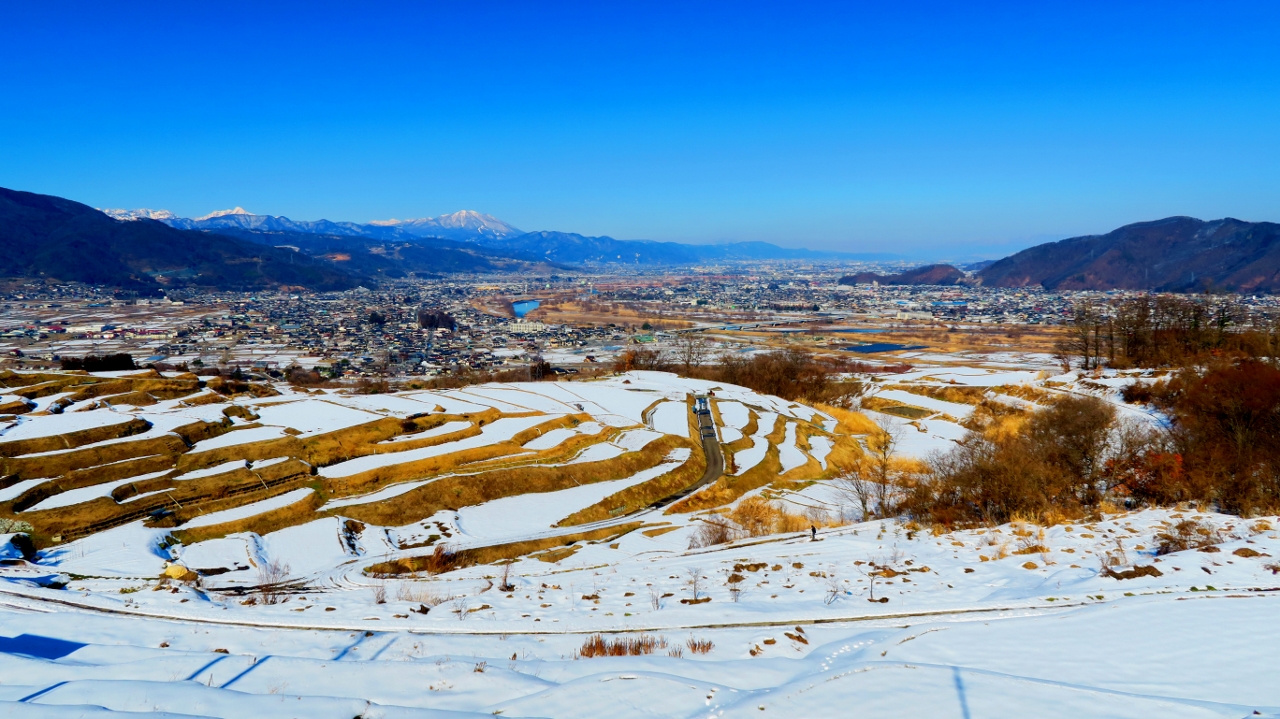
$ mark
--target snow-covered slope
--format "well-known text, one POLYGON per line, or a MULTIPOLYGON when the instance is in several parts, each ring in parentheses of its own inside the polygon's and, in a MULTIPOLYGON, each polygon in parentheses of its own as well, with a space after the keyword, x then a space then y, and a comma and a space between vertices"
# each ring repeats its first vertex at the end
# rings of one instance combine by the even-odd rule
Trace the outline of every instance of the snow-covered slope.
MULTIPOLYGON (((853 440, 823 411, 743 388, 651 372, 631 372, 596 381, 494 384, 373 396, 294 392, 202 404, 191 396, 80 412, 101 397, 76 400, 59 415, 36 415, 0 428, 0 442, 43 443, 78 431, 79 446, 17 445, 33 452, 0 457, 17 469, 1 500, 6 513, 33 524, 42 549, 30 564, 11 551, 0 568, 0 715, 13 716, 406 717, 714 717, 767 716, 1010 717, 1280 717, 1280 690, 1271 679, 1280 595, 1280 518, 1224 516, 1192 507, 1100 512, 1095 517, 1040 527, 1025 522, 934 533, 902 520, 851 522, 831 478, 853 440), (705 468, 690 394, 714 394, 719 433, 739 471, 670 504, 625 501, 648 486, 696 482, 705 468), (761 497, 806 525, 703 547, 700 529, 761 497), (591 658, 595 634, 603 641, 650 639, 649 653, 591 658), (1162 536, 1193 522, 1207 546, 1169 552, 1162 536), (427 571, 437 547, 481 559, 427 571), (74 523, 114 517, 123 523, 77 535, 74 523), (122 417, 147 421, 132 435, 116 431, 122 417), (37 469, 100 462, 55 476, 37 469), (153 506, 175 513, 171 519, 133 510, 153 506)), ((921 369, 878 397, 938 413, 909 423, 881 405, 909 436, 902 445, 917 455, 946 445, 957 432, 954 386, 962 382, 1002 397, 1015 373, 951 372, 945 378, 921 369)), ((1042 386, 1112 397, 1125 377, 1082 380, 1063 375, 1042 386)))

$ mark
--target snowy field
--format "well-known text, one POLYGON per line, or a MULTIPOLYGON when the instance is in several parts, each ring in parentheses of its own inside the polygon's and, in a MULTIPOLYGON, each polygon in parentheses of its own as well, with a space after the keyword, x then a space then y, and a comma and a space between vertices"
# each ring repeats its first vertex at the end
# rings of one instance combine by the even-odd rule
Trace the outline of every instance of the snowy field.
MULTIPOLYGON (((596 381, 500 384, 369 396, 278 388, 275 396, 212 402, 167 399, 140 406, 99 406, 97 396, 74 401, 57 414, 29 413, 0 426, 0 455, 11 475, 0 488, 0 515, 31 523, 41 546, 33 557, 0 534, 0 716, 29 717, 619 717, 1280 717, 1280 684, 1272 679, 1280 630, 1280 517, 1238 518, 1185 507, 1117 513, 1049 528, 1017 523, 938 534, 893 520, 839 524, 846 509, 830 481, 858 437, 838 433, 836 418, 804 404, 664 373, 633 372, 596 381), (729 512, 746 497, 769 496, 791 512, 816 511, 816 539, 807 531, 751 537, 699 549, 693 540, 709 513, 619 500, 674 477, 698 482, 706 460, 691 425, 692 396, 714 391, 721 442, 737 442, 731 477, 713 478, 729 512), (445 571, 377 575, 368 567, 429 556, 436 547, 480 551, 525 545, 508 564, 495 560, 445 571), (1187 519, 1209 529, 1214 546, 1158 555, 1159 535, 1187 519), (594 634, 647 643, 649 654, 585 657, 594 634), (767 460, 797 481, 732 488, 767 460), (85 438, 51 450, 47 440, 71 433, 85 438), (129 434, 112 430, 135 418, 147 421, 129 434)), ((1134 377, 1061 375, 1040 357, 1010 355, 914 370, 891 381, 936 387, 973 386, 1004 402, 1037 392, 1090 394, 1123 407, 1117 395, 1134 377)), ((941 413, 918 421, 867 411, 898 428, 900 454, 918 458, 954 445, 973 406, 887 388, 876 397, 941 413)))

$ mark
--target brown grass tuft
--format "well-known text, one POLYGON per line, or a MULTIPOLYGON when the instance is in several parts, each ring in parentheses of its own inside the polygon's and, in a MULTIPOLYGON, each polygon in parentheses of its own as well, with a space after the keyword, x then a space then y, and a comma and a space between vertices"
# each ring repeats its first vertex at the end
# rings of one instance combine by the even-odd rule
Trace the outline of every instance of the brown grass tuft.
POLYGON ((668 648, 668 643, 665 637, 643 634, 633 637, 629 636, 607 639, 599 633, 588 637, 574 655, 575 659, 614 656, 637 656, 653 654, 655 650, 668 648))

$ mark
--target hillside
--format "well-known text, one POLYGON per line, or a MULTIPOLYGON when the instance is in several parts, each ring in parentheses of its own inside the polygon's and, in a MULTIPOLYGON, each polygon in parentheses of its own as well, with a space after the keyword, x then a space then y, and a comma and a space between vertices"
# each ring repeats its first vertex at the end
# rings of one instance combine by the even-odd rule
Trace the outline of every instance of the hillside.
POLYGON ((875 282, 884 285, 951 285, 962 284, 965 277, 964 273, 951 265, 941 264, 934 264, 915 268, 893 275, 882 275, 870 272, 865 272, 839 278, 839 284, 845 285, 868 284, 875 282))
POLYGON ((1078 237, 1032 247, 997 262, 979 272, 978 277, 984 285, 1000 287, 1040 286, 1052 290, 1102 290, 1119 289, 1188 292, 1223 290, 1245 293, 1280 291, 1280 225, 1267 222, 1254 223, 1228 218, 1208 222, 1188 217, 1172 217, 1156 221, 1131 224, 1103 235, 1078 237))
POLYGON ((119 221, 83 204, 61 198, 0 188, 0 277, 38 277, 112 286, 149 293, 167 287, 197 286, 224 289, 252 289, 281 286, 302 286, 317 290, 347 289, 359 285, 359 278, 325 263, 287 250, 266 247, 230 237, 179 230, 150 219, 119 221))

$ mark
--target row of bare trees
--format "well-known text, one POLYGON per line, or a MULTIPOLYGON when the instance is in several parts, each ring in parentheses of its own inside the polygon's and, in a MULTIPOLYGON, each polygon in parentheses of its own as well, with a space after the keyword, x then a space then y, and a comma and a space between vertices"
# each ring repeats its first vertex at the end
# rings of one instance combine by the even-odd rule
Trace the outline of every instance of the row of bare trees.
POLYGON ((1085 300, 1076 304, 1066 335, 1058 346, 1059 355, 1066 362, 1074 362, 1080 369, 1181 366, 1201 361, 1206 357, 1221 356, 1274 358, 1280 355, 1280 325, 1272 315, 1252 310, 1238 297, 1144 296, 1102 302, 1085 300))
MULTIPOLYGON (((622 353, 614 360, 614 371, 647 370, 674 371, 686 376, 747 387, 760 392, 788 399, 848 406, 862 394, 864 388, 861 382, 851 377, 852 373, 876 369, 859 362, 814 354, 797 349, 783 349, 751 354, 727 352, 716 355, 706 341, 692 333, 678 338, 673 349, 632 348, 622 353)), ((903 371, 910 367, 904 366, 892 369, 903 371)))

